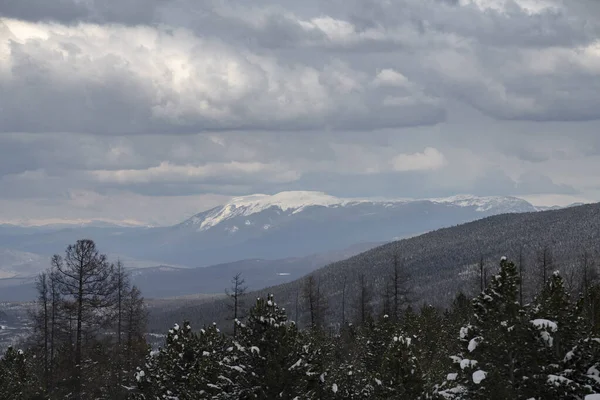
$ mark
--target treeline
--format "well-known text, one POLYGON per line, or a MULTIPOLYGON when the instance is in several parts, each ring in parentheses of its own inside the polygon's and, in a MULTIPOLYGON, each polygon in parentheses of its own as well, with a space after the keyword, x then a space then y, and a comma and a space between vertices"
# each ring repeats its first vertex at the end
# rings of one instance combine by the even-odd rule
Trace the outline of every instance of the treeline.
MULTIPOLYGON (((472 300, 460 292, 449 307, 443 310, 426 304, 415 310, 407 301, 407 277, 399 260, 393 263, 383 293, 374 292, 362 275, 357 286, 341 285, 342 296, 349 309, 340 311, 343 319, 337 327, 326 323, 323 316, 327 310, 319 280, 307 278, 291 311, 278 306, 273 295, 258 299, 248 312, 243 305, 245 286, 241 275, 234 277, 229 295, 233 333, 225 336, 214 323, 194 331, 187 321, 169 330, 164 346, 157 351, 149 351, 142 336, 143 317, 133 330, 128 315, 144 316, 143 304, 131 315, 125 305, 119 318, 119 294, 121 265, 108 263, 87 240, 69 247, 64 258, 55 257, 48 278, 49 295, 43 296, 43 274, 40 280, 40 297, 35 318, 37 328, 27 351, 9 349, 0 363, 0 399, 130 399, 134 400, 251 399, 461 399, 501 400, 512 399, 597 399, 600 394, 600 283, 592 273, 584 280, 578 295, 572 296, 562 275, 551 269, 546 270, 546 280, 530 301, 522 301, 521 269, 505 259, 493 270, 488 265, 484 279, 475 280, 484 289, 472 300), (61 317, 53 322, 52 284, 59 286, 61 317), (298 309, 302 303, 307 309, 306 329, 300 329, 287 315, 300 316, 298 309), (80 254, 93 254, 90 262, 81 262, 80 254), (128 332, 135 332, 136 345, 128 341, 128 332), (382 298, 377 309, 373 308, 373 296, 382 298), (79 289, 75 282, 89 282, 85 290, 79 289), (53 330, 70 334, 53 336, 53 330), (86 276, 77 271, 95 271, 86 276), (53 274, 64 274, 60 280, 53 274)), ((121 304, 129 305, 134 296, 131 289, 122 291, 121 304)))
MULTIPOLYGON (((411 275, 411 300, 416 303, 426 302, 440 308, 448 307, 459 290, 472 297, 481 291, 481 275, 488 283, 497 269, 497 260, 504 255, 515 261, 522 273, 524 303, 530 302, 554 270, 560 270, 567 287, 575 297, 582 288, 584 281, 589 280, 593 271, 598 269, 600 258, 599 236, 600 228, 600 203, 559 210, 534 213, 501 215, 431 232, 420 236, 394 242, 378 247, 342 261, 336 262, 311 273, 321 293, 325 295, 327 309, 324 316, 326 321, 338 324, 343 320, 342 309, 347 311, 346 319, 354 311, 352 302, 361 288, 361 274, 373 294, 371 306, 377 310, 381 308, 385 292, 392 272, 394 255, 398 255, 405 271, 411 275), (345 281, 346 291, 342 290, 345 281)), ((178 309, 153 312, 149 326, 153 332, 163 332, 169 329, 174 321, 189 319, 193 327, 216 321, 225 330, 229 325, 224 318, 228 313, 226 301, 220 298, 194 305, 183 305, 178 309)), ((252 297, 265 297, 270 293, 274 294, 279 304, 287 308, 289 316, 304 328, 309 318, 302 299, 306 279, 298 280, 253 292, 252 297), (295 315, 297 302, 300 316, 295 315)))
POLYGON ((56 255, 52 257, 50 269, 40 274, 36 283, 38 294, 37 305, 31 316, 33 324, 33 333, 23 345, 26 351, 9 349, 0 362, 0 399, 125 399, 133 382, 133 372, 142 362, 148 350, 145 338, 147 314, 140 291, 130 283, 130 279, 122 264, 109 262, 106 256, 99 252, 92 240, 80 240, 67 247, 64 256, 56 255))
POLYGON ((551 272, 544 286, 531 303, 521 306, 519 272, 514 264, 503 259, 497 274, 492 275, 481 294, 471 301, 459 293, 449 309, 442 311, 426 305, 416 312, 409 306, 397 315, 385 314, 378 317, 366 312, 358 324, 346 323, 336 334, 329 334, 315 324, 304 332, 287 319, 286 310, 277 305, 273 296, 258 299, 245 322, 236 321, 236 336, 224 336, 214 324, 194 332, 189 324, 177 325, 169 331, 166 346, 148 357, 146 363, 136 374, 137 387, 131 398, 141 400, 176 399, 402 399, 595 399, 600 393, 600 284, 591 284, 582 295, 572 300, 559 272, 551 272))

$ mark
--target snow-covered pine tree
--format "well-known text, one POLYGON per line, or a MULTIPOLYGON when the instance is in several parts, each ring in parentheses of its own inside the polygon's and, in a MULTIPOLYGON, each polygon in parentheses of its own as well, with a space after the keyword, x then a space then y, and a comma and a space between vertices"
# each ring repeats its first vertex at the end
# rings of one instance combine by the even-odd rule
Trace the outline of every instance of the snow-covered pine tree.
POLYGON ((455 331, 448 331, 451 327, 449 323, 437 309, 430 305, 424 305, 421 309, 412 330, 407 332, 413 340, 413 352, 417 358, 418 362, 422 367, 423 378, 427 387, 431 388, 442 379, 445 377, 445 373, 452 367, 448 354, 450 354, 450 346, 451 338, 455 335, 455 331))
POLYGON ((299 399, 312 399, 317 400, 326 399, 330 393, 331 367, 333 362, 334 344, 331 337, 325 334, 320 330, 313 329, 309 331, 299 332, 298 337, 298 351, 299 355, 298 360, 287 369, 294 372, 293 393, 297 395, 299 399))
POLYGON ((422 397, 423 393, 424 383, 421 369, 414 351, 414 342, 412 338, 402 332, 389 337, 388 344, 378 376, 375 380, 375 396, 379 399, 418 399, 422 397))
POLYGON ((291 368, 299 359, 299 350, 298 331, 295 324, 288 324, 285 309, 279 307, 275 301, 273 295, 269 295, 266 299, 258 298, 256 304, 250 311, 246 324, 238 330, 238 334, 236 338, 243 347, 249 349, 251 356, 249 362, 251 369, 248 379, 247 398, 264 399, 291 399, 295 398, 293 381, 304 378, 298 369, 291 368))
POLYGON ((566 391, 570 395, 574 394, 579 397, 560 397, 563 398, 583 398, 584 395, 593 394, 598 394, 600 398, 600 337, 591 337, 582 338, 571 350, 567 352, 564 358, 560 364, 561 371, 556 374, 549 377, 549 384, 556 387, 555 392, 562 393, 558 390, 566 391))
POLYGON ((377 376, 385 348, 382 339, 374 339, 375 326, 374 321, 370 321, 365 325, 357 327, 350 326, 348 330, 349 347, 347 353, 343 354, 331 371, 328 387, 326 393, 330 394, 332 399, 358 399, 373 398, 378 380, 377 376))
POLYGON ((182 327, 176 325, 169 332, 165 347, 160 349, 156 354, 150 354, 144 368, 139 369, 136 375, 139 390, 133 398, 151 400, 176 399, 181 400, 204 399, 218 400, 233 399, 243 399, 246 392, 246 376, 249 368, 247 364, 248 358, 246 349, 225 337, 214 324, 201 330, 196 334, 192 332, 189 323, 185 322, 182 327))
POLYGON ((545 319, 553 321, 556 325, 556 331, 552 336, 552 348, 555 361, 562 359, 567 351, 571 349, 579 338, 583 336, 584 332, 584 322, 579 308, 571 303, 570 297, 565 287, 563 278, 557 270, 549 278, 540 294, 537 296, 530 310, 530 320, 545 319))
POLYGON ((474 317, 472 323, 461 328, 460 332, 461 352, 452 358, 456 366, 456 370, 448 374, 446 381, 436 392, 437 398, 456 399, 519 399, 523 378, 527 376, 527 370, 520 360, 527 343, 522 342, 527 333, 522 320, 522 311, 518 301, 518 272, 514 264, 502 257, 499 274, 493 277, 486 289, 473 301, 474 317))
POLYGON ((135 375, 138 389, 133 398, 137 399, 152 400, 176 398, 181 400, 191 398, 186 396, 190 389, 196 389, 185 386, 189 377, 194 371, 193 334, 189 323, 185 322, 181 328, 177 323, 169 330, 165 346, 155 353, 150 352, 144 367, 138 369, 135 375))

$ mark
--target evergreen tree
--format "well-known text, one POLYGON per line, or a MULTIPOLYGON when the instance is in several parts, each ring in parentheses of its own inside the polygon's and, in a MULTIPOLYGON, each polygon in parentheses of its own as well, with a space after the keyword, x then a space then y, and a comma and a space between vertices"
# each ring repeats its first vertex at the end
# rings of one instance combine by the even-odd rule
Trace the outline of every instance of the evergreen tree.
POLYGON ((285 310, 279 307, 275 302, 273 295, 269 295, 266 299, 262 298, 257 299, 256 305, 250 310, 246 325, 238 333, 238 338, 241 345, 246 348, 250 349, 251 359, 251 373, 249 377, 249 386, 250 398, 263 399, 272 399, 276 398, 289 399, 296 397, 293 391, 293 385, 294 379, 301 379, 299 370, 293 367, 300 357, 299 353, 298 331, 295 324, 288 324, 285 310))
POLYGON ((40 400, 45 398, 41 383, 32 372, 34 368, 33 364, 38 360, 33 359, 33 354, 29 353, 9 347, 6 352, 0 360, 0 398, 5 399, 40 400))
POLYGON ((526 346, 523 340, 526 335, 522 318, 522 311, 518 299, 518 272, 514 264, 503 258, 499 274, 493 277, 486 289, 473 301, 474 319, 472 324, 462 327, 460 331, 460 340, 463 345, 462 351, 452 359, 457 366, 456 372, 448 374, 446 381, 439 393, 446 398, 463 399, 520 399, 522 382, 530 375, 520 360, 526 346))
POLYGON ((576 307, 571 304, 570 297, 564 286, 564 281, 558 271, 555 271, 548 280, 542 291, 536 298, 530 312, 530 320, 544 319, 552 321, 556 328, 552 336, 552 355, 548 363, 556 362, 562 359, 568 350, 572 348, 576 342, 584 333, 584 322, 580 315, 580 308, 576 307))
POLYGON ((136 376, 138 391, 131 396, 135 399, 154 400, 171 399, 188 400, 199 399, 238 399, 251 398, 245 391, 245 375, 249 369, 244 363, 246 351, 239 344, 228 341, 222 333, 213 325, 201 330, 198 334, 193 333, 191 327, 188 322, 184 322, 183 326, 176 325, 169 331, 165 346, 156 353, 149 353, 145 366, 137 371, 136 376))
POLYGON ((452 342, 452 336, 449 332, 455 332, 436 308, 430 305, 424 305, 421 309, 411 329, 406 330, 412 342, 411 350, 416 356, 422 372, 424 383, 427 387, 431 388, 442 379, 445 377, 445 373, 451 366, 450 358, 448 356, 451 348, 448 344, 452 342))
POLYGON ((556 382, 560 382, 564 388, 566 386, 570 393, 575 393, 581 397, 588 394, 600 394, 600 337, 588 337, 580 340, 565 356, 561 364, 561 372, 557 374, 548 382, 555 385, 556 382))
POLYGON ((384 356, 380 371, 375 382, 375 393, 378 399, 419 399, 423 395, 424 383, 422 372, 417 359, 414 353, 414 343, 412 338, 404 334, 400 333, 392 336, 384 356))

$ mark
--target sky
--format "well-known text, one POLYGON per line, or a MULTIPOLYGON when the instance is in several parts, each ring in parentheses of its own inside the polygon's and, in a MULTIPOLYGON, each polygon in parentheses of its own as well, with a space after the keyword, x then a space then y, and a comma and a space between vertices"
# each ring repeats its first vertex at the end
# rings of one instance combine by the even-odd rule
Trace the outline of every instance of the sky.
POLYGON ((539 205, 600 201, 600 2, 596 0, 252 0, 0 0, 0 222, 30 224, 91 219, 158 225, 173 224, 235 196, 291 190, 315 190, 342 197, 428 198, 459 194, 519 196, 539 205))

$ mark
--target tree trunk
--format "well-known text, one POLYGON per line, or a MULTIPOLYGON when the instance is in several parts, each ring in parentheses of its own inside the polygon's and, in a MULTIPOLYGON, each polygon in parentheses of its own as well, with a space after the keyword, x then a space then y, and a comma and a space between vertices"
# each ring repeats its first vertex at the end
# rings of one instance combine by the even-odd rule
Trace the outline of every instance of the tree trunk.
MULTIPOLYGON (((82 351, 82 330, 83 308, 83 272, 79 276, 79 284, 77 300, 77 319, 76 342, 75 357, 76 377, 76 399, 81 400, 82 398, 82 351)), ((83 271, 83 264, 80 264, 81 271, 83 271)))

